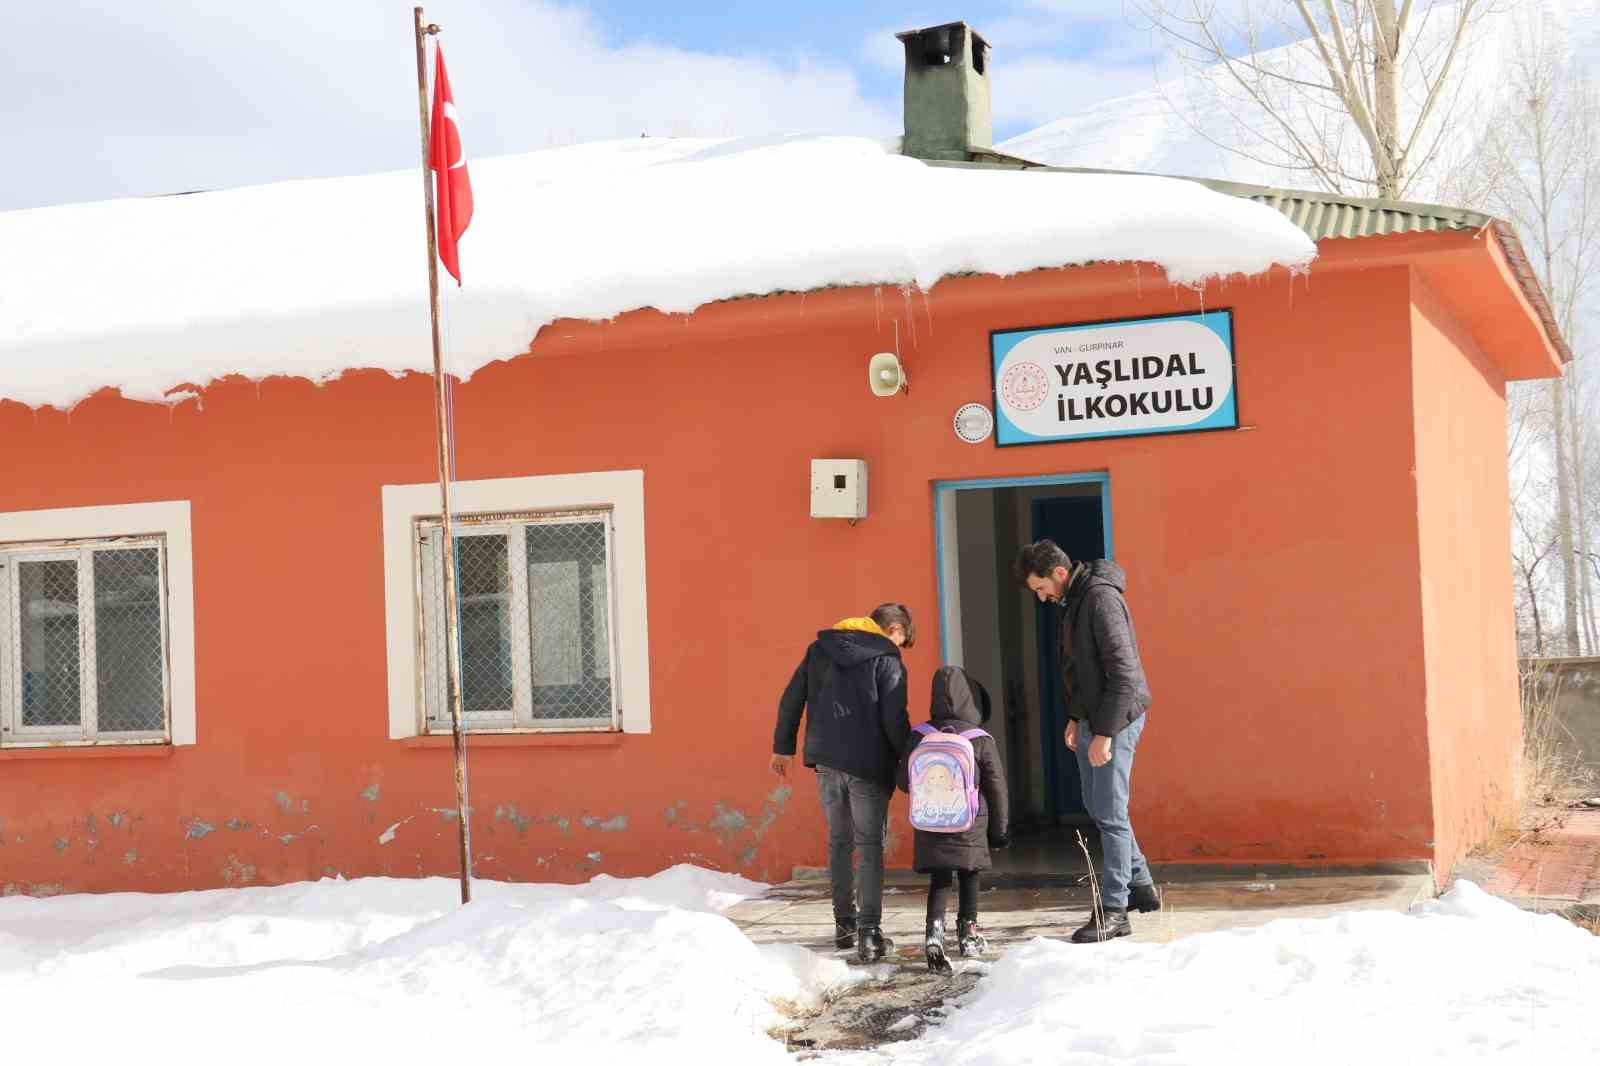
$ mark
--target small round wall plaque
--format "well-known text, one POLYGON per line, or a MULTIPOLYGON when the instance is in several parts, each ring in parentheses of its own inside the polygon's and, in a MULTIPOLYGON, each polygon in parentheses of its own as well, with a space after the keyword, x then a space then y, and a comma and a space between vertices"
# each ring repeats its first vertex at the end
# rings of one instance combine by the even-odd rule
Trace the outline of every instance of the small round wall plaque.
POLYGON ((994 421, 992 414, 986 406, 980 403, 968 403, 959 408, 954 419, 954 429, 958 438, 968 443, 977 444, 987 440, 993 431, 994 421))

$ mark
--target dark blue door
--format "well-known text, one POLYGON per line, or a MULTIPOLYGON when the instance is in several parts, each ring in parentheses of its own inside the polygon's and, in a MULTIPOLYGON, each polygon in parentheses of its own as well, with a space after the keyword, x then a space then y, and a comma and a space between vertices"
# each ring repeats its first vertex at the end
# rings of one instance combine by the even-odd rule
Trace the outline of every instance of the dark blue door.
MULTIPOLYGON (((1067 718, 1061 681, 1060 630, 1060 611, 1054 604, 1040 604, 1037 609, 1038 620, 1041 708, 1041 727, 1047 795, 1054 798, 1054 813, 1059 817, 1085 814, 1076 759, 1065 747, 1063 736, 1067 718)), ((1100 494, 1042 498, 1032 503, 1033 540, 1048 538, 1060 545, 1074 561, 1105 558, 1103 502, 1100 494)))

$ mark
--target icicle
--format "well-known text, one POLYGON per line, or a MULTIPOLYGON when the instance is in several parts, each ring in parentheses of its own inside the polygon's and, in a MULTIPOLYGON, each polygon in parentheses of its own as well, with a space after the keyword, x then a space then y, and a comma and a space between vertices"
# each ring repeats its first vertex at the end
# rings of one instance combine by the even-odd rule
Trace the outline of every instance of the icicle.
POLYGON ((917 340, 914 317, 914 307, 911 297, 911 285, 902 286, 903 305, 910 335, 910 341, 913 348, 917 348, 917 340))

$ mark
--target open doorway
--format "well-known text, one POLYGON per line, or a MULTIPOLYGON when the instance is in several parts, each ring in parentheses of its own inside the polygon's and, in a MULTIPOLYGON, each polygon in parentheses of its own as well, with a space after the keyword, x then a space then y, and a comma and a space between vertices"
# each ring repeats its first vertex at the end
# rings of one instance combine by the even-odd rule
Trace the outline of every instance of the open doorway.
POLYGON ((1082 866, 1073 831, 1091 825, 1082 803, 1076 759, 1062 741, 1066 718, 1060 681, 1058 611, 1037 602, 1011 575, 1012 562, 1022 544, 1048 536, 1076 559, 1111 558, 1109 479, 1104 473, 1015 479, 936 483, 935 488, 943 663, 961 666, 991 692, 995 710, 987 728, 999 746, 1008 778, 1013 824, 1013 848, 996 854, 996 868, 1047 873, 1082 866))

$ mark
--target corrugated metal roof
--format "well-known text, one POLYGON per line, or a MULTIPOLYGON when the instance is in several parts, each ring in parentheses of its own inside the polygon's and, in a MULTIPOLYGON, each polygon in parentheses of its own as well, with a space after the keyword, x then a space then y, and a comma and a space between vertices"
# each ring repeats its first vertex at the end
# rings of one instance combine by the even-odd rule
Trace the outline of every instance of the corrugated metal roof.
POLYGON ((1554 312, 1514 228, 1509 223, 1482 212, 1448 206, 1341 196, 1317 192, 1295 191, 1192 178, 1222 193, 1244 197, 1278 210, 1316 240, 1446 231, 1491 231, 1498 238, 1509 267, 1563 364, 1574 359, 1554 312))
MULTIPOLYGON (((1511 270, 1562 361, 1570 363, 1573 357, 1553 311, 1513 227, 1505 221, 1475 210, 1439 205, 1355 197, 1329 193, 1286 189, 1201 178, 1172 176, 1197 183, 1225 194, 1249 199, 1280 211, 1316 241, 1444 231, 1492 231, 1498 239, 1511 270)), ((1088 168, 1047 166, 987 148, 970 148, 970 162, 926 161, 928 165, 1088 174, 1134 174, 1138 172, 1088 168)))
MULTIPOLYGON (((1462 208, 1409 202, 1379 200, 1312 191, 1293 190, 1212 179, 1172 175, 1181 180, 1191 181, 1223 193, 1249 199, 1274 208, 1296 223, 1315 240, 1451 230, 1482 230, 1497 221, 1490 215, 1462 208)), ((1134 172, 1092 168, 1047 166, 991 150, 973 149, 974 162, 925 161, 931 165, 1071 173, 1151 176, 1134 172)))
POLYGON ((1439 205, 1380 200, 1275 188, 1191 178, 1217 191, 1250 199, 1274 208, 1298 225, 1314 239, 1349 238, 1451 230, 1481 230, 1493 224, 1493 217, 1476 211, 1439 205))

